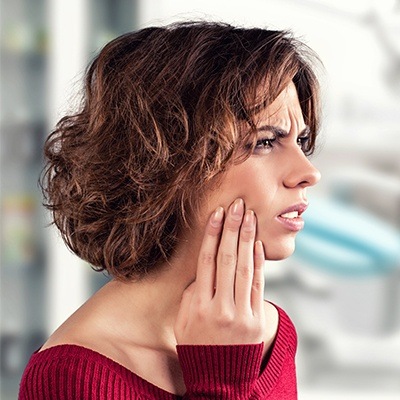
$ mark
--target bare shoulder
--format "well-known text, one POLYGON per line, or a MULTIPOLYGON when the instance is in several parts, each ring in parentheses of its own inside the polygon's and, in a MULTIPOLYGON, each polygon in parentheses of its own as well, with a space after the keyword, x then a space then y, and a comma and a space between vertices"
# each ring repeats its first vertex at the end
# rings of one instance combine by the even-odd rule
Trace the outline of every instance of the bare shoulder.
POLYGON ((107 329, 111 324, 107 322, 107 314, 103 311, 106 307, 100 295, 96 294, 91 297, 59 326, 51 335, 41 348, 40 351, 59 345, 68 344, 82 346, 96 351, 101 350, 107 350, 111 341, 106 340, 108 331, 107 329))
POLYGON ((91 324, 84 320, 84 310, 79 309, 61 324, 50 336, 41 348, 40 352, 54 346, 68 344, 72 344, 87 347, 93 347, 93 345, 96 341, 96 334, 93 334, 91 324), (87 338, 89 335, 92 346, 88 346, 88 342, 87 338))

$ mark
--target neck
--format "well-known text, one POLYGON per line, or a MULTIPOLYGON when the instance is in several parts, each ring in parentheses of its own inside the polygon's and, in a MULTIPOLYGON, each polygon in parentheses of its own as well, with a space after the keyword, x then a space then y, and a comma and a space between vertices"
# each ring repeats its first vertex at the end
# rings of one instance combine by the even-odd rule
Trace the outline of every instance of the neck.
POLYGON ((100 310, 106 321, 103 325, 107 327, 107 334, 112 335, 117 341, 123 341, 127 346, 131 345, 174 352, 176 347, 176 341, 174 333, 174 325, 179 308, 183 292, 195 278, 197 259, 197 247, 187 245, 183 246, 177 254, 168 265, 162 265, 156 273, 136 282, 124 282, 113 280, 106 285, 95 295, 101 302, 100 310))

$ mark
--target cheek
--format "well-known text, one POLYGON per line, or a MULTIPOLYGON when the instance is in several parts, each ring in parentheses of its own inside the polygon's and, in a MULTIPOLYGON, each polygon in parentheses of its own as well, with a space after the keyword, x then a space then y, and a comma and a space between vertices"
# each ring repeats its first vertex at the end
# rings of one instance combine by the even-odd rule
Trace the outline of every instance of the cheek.
POLYGON ((226 210, 239 197, 244 200, 246 209, 252 209, 256 214, 258 221, 265 223, 275 211, 279 188, 278 181, 273 165, 267 165, 265 159, 258 158, 250 158, 243 163, 231 168, 216 186, 210 192, 205 205, 208 211, 208 215, 220 205, 226 210))
POLYGON ((253 168, 249 168, 245 170, 239 171, 230 179, 230 191, 232 196, 243 198, 247 209, 252 209, 256 214, 258 218, 265 217, 266 213, 270 210, 277 195, 278 188, 277 181, 270 169, 253 166, 253 168))

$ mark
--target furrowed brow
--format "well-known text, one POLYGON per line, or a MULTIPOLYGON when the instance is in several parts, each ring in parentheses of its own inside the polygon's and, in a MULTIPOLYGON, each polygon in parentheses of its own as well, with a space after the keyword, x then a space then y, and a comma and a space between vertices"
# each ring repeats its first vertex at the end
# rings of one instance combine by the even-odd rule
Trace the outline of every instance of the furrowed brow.
MULTIPOLYGON (((263 132, 267 131, 273 133, 276 137, 281 139, 285 138, 289 136, 289 132, 279 127, 275 126, 268 125, 264 125, 257 129, 258 132, 263 132)), ((306 136, 310 134, 310 128, 311 127, 307 126, 300 132, 299 136, 306 136)))
POLYGON ((307 126, 300 132, 299 137, 303 137, 307 136, 311 134, 311 128, 308 126, 307 126))
POLYGON ((275 126, 267 125, 265 125, 260 127, 256 130, 259 132, 269 132, 273 133, 276 137, 282 139, 290 135, 289 134, 289 133, 283 129, 279 127, 275 126))

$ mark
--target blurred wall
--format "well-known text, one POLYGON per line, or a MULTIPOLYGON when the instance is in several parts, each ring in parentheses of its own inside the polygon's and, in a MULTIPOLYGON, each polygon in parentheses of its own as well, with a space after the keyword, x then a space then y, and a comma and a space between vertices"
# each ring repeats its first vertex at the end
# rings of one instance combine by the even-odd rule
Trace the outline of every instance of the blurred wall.
MULTIPOLYGON (((186 19, 211 19, 240 24, 292 30, 318 53, 325 67, 321 74, 323 85, 325 118, 318 151, 313 160, 324 176, 321 183, 310 192, 311 212, 313 202, 328 201, 337 213, 328 233, 336 233, 325 240, 326 257, 334 257, 338 250, 352 251, 353 240, 337 242, 338 236, 360 239, 365 245, 362 252, 359 245, 354 256, 374 262, 375 274, 348 275, 327 260, 315 260, 311 253, 299 253, 287 261, 266 265, 267 298, 285 306, 298 326, 300 344, 298 358, 300 395, 301 399, 398 398, 400 391, 400 366, 395 355, 400 353, 400 329, 395 311, 400 309, 398 268, 400 263, 383 270, 383 265, 395 251, 400 219, 400 8, 399 1, 287 0, 250 0, 246 1, 170 0, 75 0, 67 2, 60 0, 2 0, 1 5, 1 227, 1 398, 15 398, 20 374, 29 356, 43 341, 49 333, 106 280, 102 275, 96 274, 66 250, 54 231, 45 227, 48 219, 41 207, 41 197, 36 184, 41 167, 41 148, 45 137, 58 118, 70 107, 84 68, 91 57, 107 41, 126 31, 151 25, 186 19), (377 232, 385 238, 386 248, 373 234, 377 232), (356 228, 365 221, 364 237, 356 228), (379 262, 371 258, 373 251, 380 254, 379 262), (350 214, 358 219, 349 226, 350 214)), ((311 246, 323 236, 311 231, 311 246)), ((326 227, 316 215, 315 229, 326 227)))

